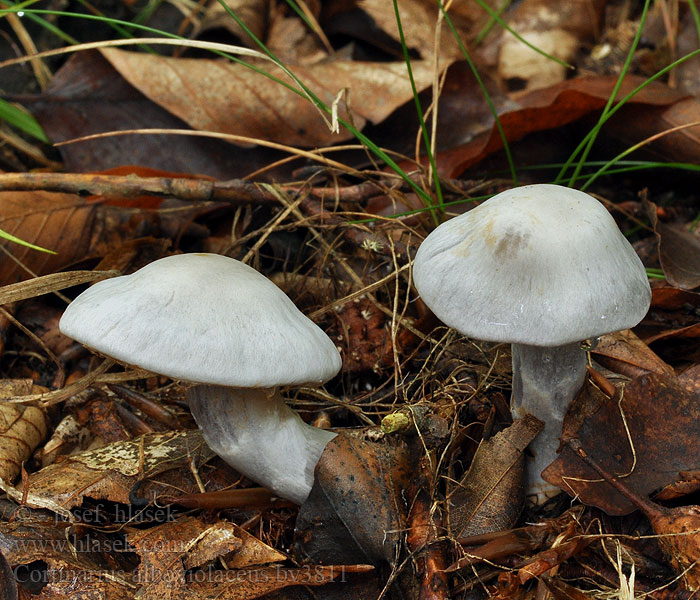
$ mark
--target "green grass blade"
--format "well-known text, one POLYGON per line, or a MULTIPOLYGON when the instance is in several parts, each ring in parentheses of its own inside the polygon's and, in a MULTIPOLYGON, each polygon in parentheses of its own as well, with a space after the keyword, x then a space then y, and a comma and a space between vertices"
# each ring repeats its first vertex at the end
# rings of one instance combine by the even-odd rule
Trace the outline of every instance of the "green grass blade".
MULTIPOLYGON (((287 68, 245 24, 223 1, 219 1, 226 11, 251 38, 258 47, 299 86, 299 90, 290 89, 299 95, 308 99, 320 110, 328 114, 332 114, 332 110, 307 86, 287 68)), ((374 154, 402 178, 427 205, 431 204, 432 200, 428 194, 401 169, 397 163, 349 122, 339 117, 338 122, 351 133, 374 154)))
MULTIPOLYGON (((575 169, 569 180, 568 185, 573 187, 582 168, 585 163, 590 152, 604 123, 607 119, 613 105, 621 87, 623 81, 629 70, 632 59, 639 43, 650 4, 650 0, 645 0, 639 25, 627 56, 617 80, 602 112, 597 123, 589 134, 581 152, 581 156, 575 169)), ((573 162, 574 158, 573 154, 569 161, 573 162)))
MULTIPOLYGON (((442 207, 443 201, 442 192, 436 165, 432 150, 427 127, 425 122, 424 115, 416 86, 410 59, 401 21, 397 0, 393 0, 396 21, 398 28, 400 41, 408 74, 417 115, 419 120, 421 132, 427 156, 430 163, 439 208, 442 207)), ((438 215, 431 209, 431 215, 436 225, 439 224, 438 215)), ((431 208, 435 205, 431 200, 430 206, 431 208)))
POLYGON ((445 20, 448 24, 455 39, 477 82, 495 120, 496 127, 502 142, 508 164, 510 169, 513 185, 517 186, 518 182, 517 173, 510 149, 508 141, 504 131, 496 108, 477 69, 460 37, 441 0, 437 0, 439 7, 443 14, 445 20))
POLYGON ((25 241, 2 230, 0 230, 0 238, 7 240, 38 251, 50 254, 57 254, 56 252, 33 244, 25 241))
POLYGON ((50 143, 50 142, 44 131, 37 121, 30 113, 23 109, 0 98, 0 119, 44 143, 50 143))

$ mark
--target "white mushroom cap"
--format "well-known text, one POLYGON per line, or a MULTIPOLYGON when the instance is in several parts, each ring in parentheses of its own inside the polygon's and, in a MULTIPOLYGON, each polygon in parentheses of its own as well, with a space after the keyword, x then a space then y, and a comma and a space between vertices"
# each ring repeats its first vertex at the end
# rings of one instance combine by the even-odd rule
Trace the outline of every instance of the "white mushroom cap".
POLYGON ((334 344, 322 330, 299 311, 290 299, 274 284, 254 269, 234 259, 214 254, 183 254, 160 259, 132 274, 99 282, 81 294, 69 305, 60 321, 61 332, 104 355, 170 377, 194 382, 240 387, 268 387, 308 383, 319 384, 333 377, 341 368, 341 358, 334 344))
POLYGON ((603 205, 583 192, 555 185, 540 184, 516 188, 498 194, 474 209, 440 225, 423 242, 416 255, 413 271, 415 284, 423 300, 444 323, 464 334, 477 339, 542 346, 562 345, 634 326, 644 317, 650 304, 651 293, 645 270, 639 258, 603 205))

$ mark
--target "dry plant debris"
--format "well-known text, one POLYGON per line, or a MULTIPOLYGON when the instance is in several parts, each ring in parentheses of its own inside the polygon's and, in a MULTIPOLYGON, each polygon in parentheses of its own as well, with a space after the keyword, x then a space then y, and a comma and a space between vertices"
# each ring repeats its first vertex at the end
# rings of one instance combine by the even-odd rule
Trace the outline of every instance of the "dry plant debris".
MULTIPOLYGON (((700 285, 698 256, 700 89, 696 55, 650 82, 660 69, 698 48, 697 14, 691 2, 655 1, 642 25, 640 3, 604 0, 556 5, 542 0, 444 3, 450 23, 436 4, 425 0, 398 0, 399 28, 393 3, 373 0, 333 0, 296 3, 231 0, 225 2, 287 67, 333 110, 325 114, 303 97, 241 64, 188 46, 112 47, 18 59, 57 46, 37 21, 12 14, 0 23, 0 96, 32 113, 52 143, 38 141, 2 122, 0 133, 0 230, 55 253, 43 253, 2 238, 0 249, 0 597, 12 600, 251 599, 351 598, 496 599, 694 598, 700 584, 698 410, 700 387, 700 285), (540 426, 529 417, 512 422, 508 405, 513 377, 509 347, 463 338, 443 325, 420 299, 413 284, 412 259, 434 226, 515 185, 508 161, 514 161, 519 184, 551 182, 609 103, 637 32, 641 36, 615 100, 636 91, 602 127, 575 183, 603 202, 652 275, 652 307, 638 327, 590 341, 589 379, 566 417, 564 444, 546 476, 565 492, 537 509, 521 502, 523 453, 540 426), (181 383, 96 357, 58 332, 58 322, 67 304, 96 280, 129 273, 168 255, 195 252, 217 253, 238 259, 269 277, 329 335, 343 356, 342 372, 323 387, 286 389, 287 400, 305 421, 340 432, 318 462, 312 494, 302 506, 275 497, 213 455, 197 432, 181 383), (335 113, 359 130, 405 171, 403 179, 357 142, 347 128, 331 131, 335 113), (423 137, 405 60, 407 54, 428 133, 423 137), (573 67, 558 64, 525 46, 503 25, 573 67), (599 168, 616 157, 637 162, 616 162, 604 176, 599 168), (468 61, 454 38, 452 26, 470 53, 468 61)), ((89 10, 201 42, 215 40, 259 51, 256 41, 216 2, 150 4, 129 1, 92 5, 89 10)), ((117 36, 102 23, 56 14, 50 22, 81 42, 117 36)), ((294 86, 284 71, 249 53, 238 57, 294 86)))

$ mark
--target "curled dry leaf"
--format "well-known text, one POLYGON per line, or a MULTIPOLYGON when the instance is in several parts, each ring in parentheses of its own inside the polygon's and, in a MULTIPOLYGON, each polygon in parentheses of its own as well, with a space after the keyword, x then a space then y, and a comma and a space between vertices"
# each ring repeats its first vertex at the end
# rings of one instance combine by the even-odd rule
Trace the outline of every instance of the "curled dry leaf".
MULTIPOLYGON (((681 472, 695 469, 700 462, 700 448, 697 443, 697 432, 700 428, 700 405, 697 394, 691 393, 675 378, 657 374, 646 374, 635 379, 625 386, 616 397, 603 403, 597 411, 585 418, 575 434, 593 459, 608 472, 620 478, 630 490, 642 497, 675 481, 681 472)), ((568 446, 564 446, 557 460, 543 472, 543 478, 587 504, 596 506, 612 515, 625 515, 635 510, 635 506, 607 483, 594 471, 583 463, 568 446)), ((565 438, 573 437, 574 431, 565 431, 565 438)))
POLYGON ((295 553, 317 563, 352 564, 359 562, 374 564, 384 561, 394 563, 403 526, 401 489, 405 488, 409 466, 403 463, 401 452, 383 444, 374 444, 346 436, 340 435, 328 443, 316 467, 314 484, 308 499, 302 506, 297 518, 295 534, 295 553))
POLYGON ((257 49, 255 43, 230 15, 226 9, 233 11, 258 39, 263 39, 267 28, 268 12, 268 0, 226 0, 225 6, 215 0, 209 2, 202 18, 197 25, 195 29, 190 35, 194 38, 198 38, 204 32, 219 28, 224 28, 237 37, 244 45, 257 49))
POLYGON ((13 404, 0 403, 0 478, 9 483, 19 474, 22 464, 31 457, 31 453, 47 435, 48 420, 43 410, 33 406, 25 407, 13 404))
POLYGON ((242 568, 261 565, 283 561, 287 559, 287 556, 276 550, 249 533, 245 529, 233 524, 235 536, 241 540, 242 544, 236 551, 225 557, 226 565, 230 568, 242 568))
POLYGON ((130 440, 113 443, 94 451, 85 452, 68 457, 62 461, 44 468, 30 475, 26 483, 28 494, 27 505, 32 506, 39 505, 41 499, 49 499, 56 505, 65 510, 79 505, 85 495, 97 499, 105 499, 126 504, 130 503, 129 493, 137 482, 170 469, 181 467, 190 469, 190 460, 198 467, 215 455, 206 445, 198 429, 189 431, 149 434, 130 440))
MULTIPOLYGON (((304 147, 324 146, 353 138, 352 134, 342 128, 339 133, 332 133, 318 109, 305 97, 297 95, 278 83, 242 65, 218 60, 175 58, 103 48, 102 54, 126 80, 155 103, 189 124, 193 129, 233 134, 304 147)), ((351 121, 360 130, 367 122, 380 123, 398 107, 412 99, 411 86, 406 82, 405 63, 364 63, 348 61, 330 61, 310 66, 293 67, 294 74, 303 82, 329 107, 333 104, 338 92, 347 88, 346 101, 339 104, 339 115, 351 121)), ((432 65, 416 61, 412 66, 417 89, 421 92, 433 79, 432 65)), ((263 69, 288 83, 289 78, 270 62, 261 65, 263 69)))
POLYGON ((55 428, 51 437, 43 447, 40 452, 41 467, 45 467, 55 462, 56 458, 60 455, 67 454, 77 447, 84 449, 88 440, 91 438, 89 429, 80 424, 76 419, 74 415, 70 414, 61 420, 55 428))
MULTIPOLYGON (((0 401, 0 478, 5 482, 11 482, 19 474, 22 464, 31 457, 32 453, 45 438, 48 431, 48 419, 43 410, 33 406, 23 406, 0 401)), ((0 386, 0 399, 21 395, 32 392, 40 392, 42 388, 32 385, 30 380, 4 380, 0 386)))
POLYGON ((481 442, 475 454, 469 469, 460 482, 453 486, 448 496, 450 533, 457 538, 512 528, 520 512, 522 504, 523 451, 542 429, 543 424, 534 417, 528 415, 517 420, 510 426, 487 440, 481 442))
MULTIPOLYGON (((555 8, 546 0, 526 0, 517 5, 513 16, 509 21, 510 27, 536 48, 566 62, 572 62, 582 43, 590 40, 597 33, 604 3, 600 0, 584 3, 562 3, 555 8)), ((565 79, 567 68, 525 45, 509 31, 502 30, 499 63, 499 75, 515 89, 535 89, 558 83, 565 79)))

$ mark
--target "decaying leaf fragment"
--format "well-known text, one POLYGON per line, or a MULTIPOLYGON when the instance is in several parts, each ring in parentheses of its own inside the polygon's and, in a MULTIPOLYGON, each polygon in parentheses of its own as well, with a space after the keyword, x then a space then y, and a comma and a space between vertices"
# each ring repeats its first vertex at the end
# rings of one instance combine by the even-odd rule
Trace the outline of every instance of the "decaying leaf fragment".
POLYGON ((73 455, 58 463, 53 464, 30 475, 26 483, 28 506, 35 506, 40 498, 50 500, 65 510, 80 505, 84 496, 130 504, 129 492, 138 481, 180 466, 189 466, 191 460, 197 467, 214 456, 197 429, 187 431, 147 434, 131 440, 113 443, 96 450, 73 455))
POLYGON ((609 485, 634 506, 645 514, 650 521, 662 550, 671 565, 678 574, 684 588, 692 592, 700 590, 700 506, 683 506, 672 508, 663 507, 632 491, 620 478, 614 477, 595 460, 591 457, 578 438, 573 438, 566 442, 571 451, 593 470, 609 485))
POLYGON ((287 559, 287 556, 263 542, 239 526, 232 524, 235 535, 242 543, 240 547, 234 552, 225 557, 226 563, 229 568, 242 568, 261 565, 283 561, 287 559))
POLYGON ((673 376, 674 372, 673 368, 656 355, 635 333, 628 329, 607 334, 601 337, 599 342, 592 351, 597 362, 615 372, 633 378, 648 372, 658 373, 673 376))
MULTIPOLYGON (((93 538, 71 535, 69 523, 25 512, 14 521, 0 523, 0 549, 10 566, 35 565, 27 570, 17 572, 17 583, 28 585, 43 585, 41 599, 69 598, 107 598, 111 600, 125 600, 133 598, 134 587, 131 583, 129 575, 120 569, 105 569, 106 562, 101 554, 106 548, 93 538)), ((118 550, 125 551, 125 544, 111 543, 108 548, 119 556, 118 550)))

